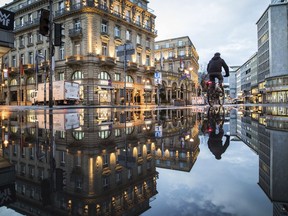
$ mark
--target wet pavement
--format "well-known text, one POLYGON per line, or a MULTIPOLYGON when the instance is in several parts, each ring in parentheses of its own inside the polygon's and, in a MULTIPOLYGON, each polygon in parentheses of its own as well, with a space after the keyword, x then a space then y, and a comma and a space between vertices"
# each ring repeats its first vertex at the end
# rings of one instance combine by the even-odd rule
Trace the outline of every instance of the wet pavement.
POLYGON ((190 107, 158 107, 134 106, 127 109, 120 107, 65 107, 49 109, 38 107, 33 109, 7 107, 1 111, 1 133, 2 141, 1 154, 5 164, 0 173, 2 181, 0 187, 2 198, 0 215, 158 215, 272 215, 287 215, 288 191, 287 183, 288 179, 288 147, 286 142, 288 135, 288 109, 284 106, 231 106, 209 108, 208 106, 190 107))

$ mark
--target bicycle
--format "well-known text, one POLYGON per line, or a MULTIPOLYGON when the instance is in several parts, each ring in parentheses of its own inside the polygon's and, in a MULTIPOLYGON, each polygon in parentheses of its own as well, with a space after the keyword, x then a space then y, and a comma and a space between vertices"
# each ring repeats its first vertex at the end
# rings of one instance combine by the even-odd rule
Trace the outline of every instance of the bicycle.
POLYGON ((211 107, 212 106, 217 104, 221 106, 224 104, 225 94, 223 86, 221 85, 217 82, 217 83, 210 81, 208 81, 207 84, 208 85, 207 94, 208 103, 211 107))

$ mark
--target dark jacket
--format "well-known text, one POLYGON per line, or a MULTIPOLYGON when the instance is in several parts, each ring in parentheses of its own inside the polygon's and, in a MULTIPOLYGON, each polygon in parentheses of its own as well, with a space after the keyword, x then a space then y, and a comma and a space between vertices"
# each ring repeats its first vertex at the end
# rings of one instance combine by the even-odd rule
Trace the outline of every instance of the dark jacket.
POLYGON ((219 56, 214 56, 209 62, 207 66, 207 70, 208 74, 213 73, 221 73, 222 71, 222 67, 223 67, 227 75, 229 75, 229 68, 224 60, 219 56))

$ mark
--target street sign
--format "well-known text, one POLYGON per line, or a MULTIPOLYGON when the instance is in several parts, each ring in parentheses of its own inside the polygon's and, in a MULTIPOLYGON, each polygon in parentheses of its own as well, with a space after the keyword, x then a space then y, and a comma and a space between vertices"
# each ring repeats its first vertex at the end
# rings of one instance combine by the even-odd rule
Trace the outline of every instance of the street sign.
MULTIPOLYGON (((135 49, 131 49, 133 50, 126 50, 126 55, 131 55, 135 54, 135 49)), ((125 56, 124 55, 124 51, 119 51, 118 49, 117 53, 117 57, 125 56)))
POLYGON ((154 80, 156 85, 163 83, 162 82, 162 73, 158 71, 157 70, 154 74, 154 80))
POLYGON ((132 43, 128 43, 130 44, 125 44, 117 47, 117 57, 125 56, 124 55, 126 50, 126 55, 131 55, 135 54, 135 50, 132 43))
POLYGON ((157 125, 159 126, 155 126, 155 137, 162 137, 162 125, 157 125))

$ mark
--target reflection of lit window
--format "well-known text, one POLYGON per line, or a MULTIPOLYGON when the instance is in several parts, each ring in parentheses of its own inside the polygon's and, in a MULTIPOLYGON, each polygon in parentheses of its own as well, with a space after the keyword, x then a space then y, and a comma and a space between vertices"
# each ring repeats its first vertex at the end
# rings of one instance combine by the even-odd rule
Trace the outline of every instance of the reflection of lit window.
POLYGON ((105 130, 107 131, 99 131, 98 134, 101 139, 106 139, 110 136, 111 132, 112 131, 105 130))
POLYGON ((18 127, 16 126, 11 126, 11 132, 13 133, 17 133, 18 129, 18 127))
POLYGON ((126 134, 132 134, 134 130, 134 127, 127 127, 125 130, 126 134))
POLYGON ((73 134, 74 139, 79 140, 85 139, 84 138, 84 132, 80 131, 74 131, 73 134))
POLYGON ((77 71, 73 73, 75 74, 72 75, 72 80, 77 80, 84 79, 84 76, 82 72, 81 71, 77 71))
POLYGON ((120 129, 115 129, 114 132, 115 137, 120 137, 121 136, 121 132, 120 129))

